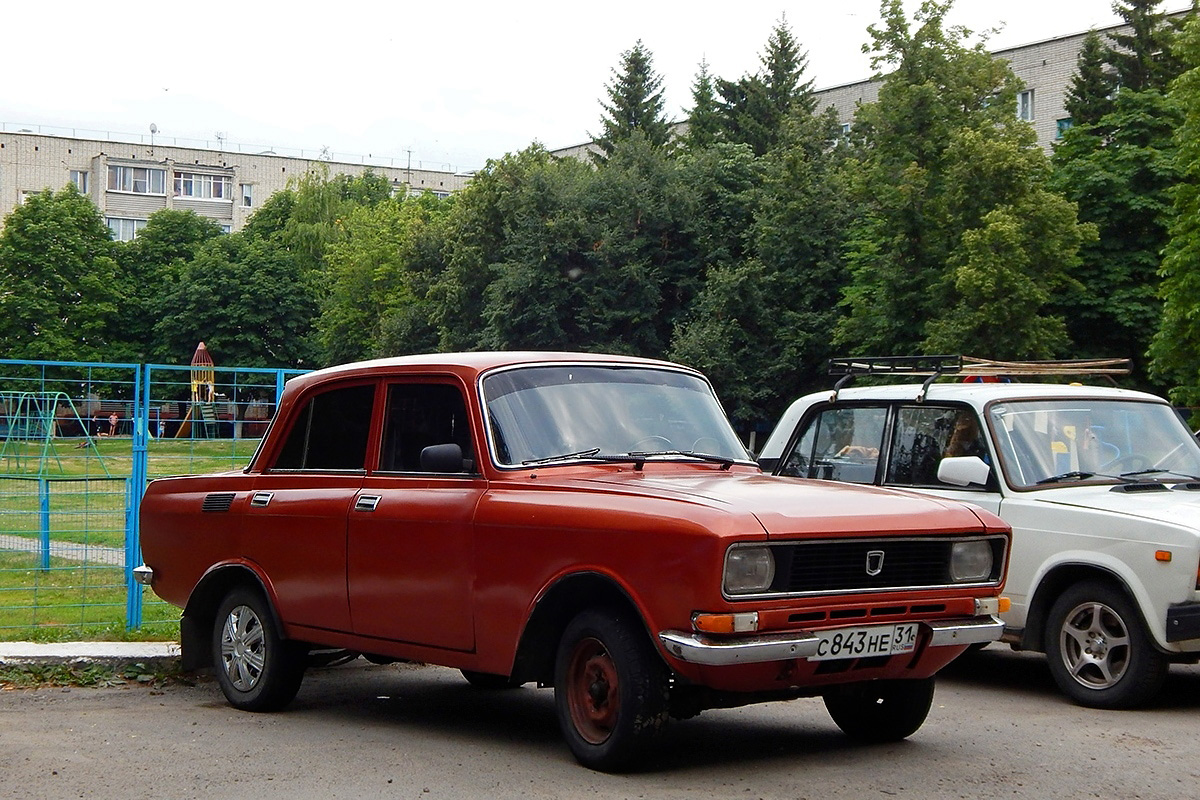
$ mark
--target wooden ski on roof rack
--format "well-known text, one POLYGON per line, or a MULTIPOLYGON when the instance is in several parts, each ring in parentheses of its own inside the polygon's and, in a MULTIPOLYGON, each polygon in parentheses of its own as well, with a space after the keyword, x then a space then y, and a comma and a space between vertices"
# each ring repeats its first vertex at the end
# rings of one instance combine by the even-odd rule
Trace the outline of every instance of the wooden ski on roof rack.
POLYGON ((836 358, 829 359, 829 374, 842 376, 861 375, 935 376, 939 375, 980 376, 1059 376, 1082 375, 1124 375, 1130 373, 1131 361, 1123 358, 1031 361, 1004 361, 956 355, 904 356, 836 358))

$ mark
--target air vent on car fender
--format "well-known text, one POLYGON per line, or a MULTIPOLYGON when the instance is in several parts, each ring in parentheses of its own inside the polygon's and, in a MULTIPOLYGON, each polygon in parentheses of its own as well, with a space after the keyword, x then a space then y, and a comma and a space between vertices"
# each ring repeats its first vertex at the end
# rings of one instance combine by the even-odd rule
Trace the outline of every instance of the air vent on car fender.
POLYGON ((235 493, 231 492, 220 492, 216 493, 211 493, 205 496, 202 506, 202 512, 224 512, 229 510, 235 497, 235 493))

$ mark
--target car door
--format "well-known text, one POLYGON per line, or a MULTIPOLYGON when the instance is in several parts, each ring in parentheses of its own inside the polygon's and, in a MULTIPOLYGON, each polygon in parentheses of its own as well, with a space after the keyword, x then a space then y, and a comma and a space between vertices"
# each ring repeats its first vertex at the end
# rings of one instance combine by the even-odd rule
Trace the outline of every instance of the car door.
POLYGON ((374 381, 340 384, 310 397, 293 417, 284 441, 271 466, 256 479, 247 512, 243 547, 247 557, 261 566, 271 583, 281 618, 287 623, 337 631, 350 631, 350 618, 346 592, 346 555, 347 517, 364 479, 376 387, 374 381))
POLYGON ((974 409, 964 405, 939 405, 923 403, 895 406, 881 485, 920 491, 980 506, 999 516, 1001 503, 998 478, 994 470, 995 458, 991 451, 980 420, 974 409), (943 458, 976 456, 993 468, 985 485, 956 486, 938 479, 938 468, 943 458))
POLYGON ((349 516, 347 577, 350 609, 356 634, 464 651, 474 649, 473 600, 474 563, 473 518, 486 483, 475 467, 476 448, 466 409, 464 389, 454 378, 395 380, 388 383, 377 460, 362 485, 349 516), (446 466, 430 464, 421 454, 430 446, 456 445, 463 454, 462 472, 443 472, 446 466))

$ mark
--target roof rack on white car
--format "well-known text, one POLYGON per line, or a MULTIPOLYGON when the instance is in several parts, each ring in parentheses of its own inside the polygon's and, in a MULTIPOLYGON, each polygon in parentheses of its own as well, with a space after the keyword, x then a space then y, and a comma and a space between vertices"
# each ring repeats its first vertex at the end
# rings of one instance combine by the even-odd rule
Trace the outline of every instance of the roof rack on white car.
POLYGON ((835 385, 831 400, 836 401, 839 391, 858 375, 877 375, 926 377, 917 401, 922 402, 930 385, 939 377, 952 374, 963 377, 994 378, 1097 375, 1109 376, 1129 374, 1132 361, 1122 358, 1026 361, 1003 361, 958 355, 938 355, 934 356, 902 356, 831 358, 828 364, 829 375, 841 376, 835 385))

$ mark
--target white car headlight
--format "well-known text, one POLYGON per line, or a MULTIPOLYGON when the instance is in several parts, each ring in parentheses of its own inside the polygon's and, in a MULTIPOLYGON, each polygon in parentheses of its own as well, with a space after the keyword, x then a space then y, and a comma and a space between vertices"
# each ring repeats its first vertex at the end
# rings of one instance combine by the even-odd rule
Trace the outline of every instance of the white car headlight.
POLYGON ((954 543, 951 554, 950 569, 950 577, 955 582, 976 582, 988 580, 991 576, 993 568, 993 554, 991 542, 985 540, 973 540, 954 543))
POLYGON ((771 586, 775 573, 775 562, 770 548, 759 546, 736 546, 729 549, 726 556, 723 581, 724 591, 727 595, 738 595, 765 591, 771 586))

